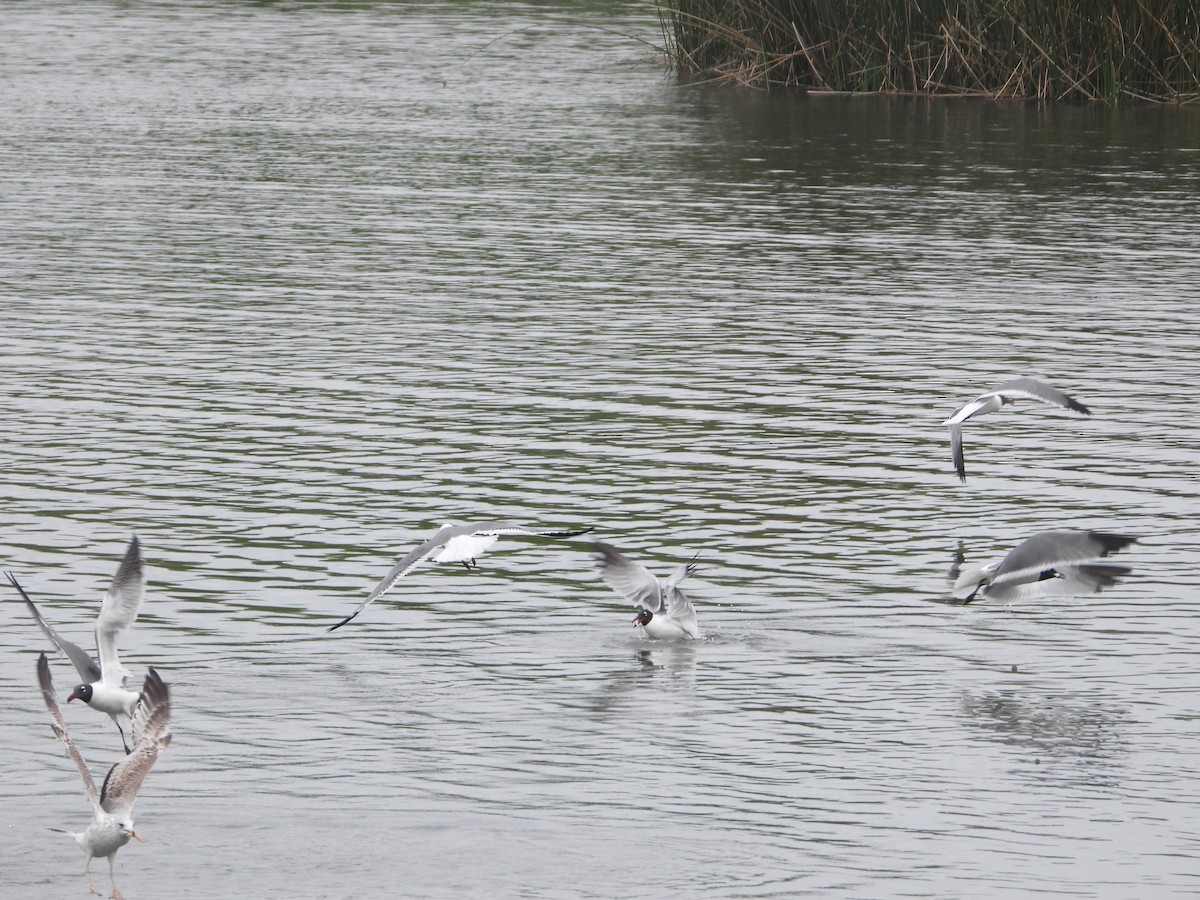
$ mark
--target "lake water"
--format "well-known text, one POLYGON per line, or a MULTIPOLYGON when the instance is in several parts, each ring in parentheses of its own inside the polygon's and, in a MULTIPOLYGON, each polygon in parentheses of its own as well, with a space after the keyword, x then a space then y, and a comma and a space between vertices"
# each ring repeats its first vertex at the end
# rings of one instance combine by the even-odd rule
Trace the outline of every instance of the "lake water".
MULTIPOLYGON (((1200 892, 1200 618, 1197 614, 1200 333, 1200 108, 1110 108, 795 95, 676 85, 648 44, 662 39, 644 4, 44 4, 8 5, 0 38, 0 246, 3 503, 0 554, 63 634, 90 648, 93 615, 131 532, 142 539, 150 591, 122 650, 137 676, 154 664, 173 688, 174 739, 141 790, 137 843, 117 855, 117 881, 129 900, 156 898, 1183 896, 1200 892), (500 519, 556 527, 583 525, 664 575, 697 552, 703 569, 689 585, 706 639, 688 646, 653 646, 632 627, 632 609, 597 577, 585 541, 503 541, 472 570, 427 564, 340 632, 327 633, 409 548, 447 520, 500 519), (955 552, 983 561, 1046 528, 1099 528, 1141 536, 1121 557, 1137 574, 1102 594, 1039 603, 946 605, 955 552), (1028 406, 969 423, 966 485, 954 477, 943 418, 994 383, 1019 373, 1043 376, 1093 409, 1090 419, 1028 406)), ((44 640, 7 584, 0 649, 0 884, 6 897, 84 897, 83 854, 49 827, 84 828, 90 815, 77 776, 50 731, 33 672, 44 640)), ((66 721, 98 775, 121 750, 108 719, 71 703, 66 721)), ((61 695, 76 679, 62 659, 52 664, 61 695)))

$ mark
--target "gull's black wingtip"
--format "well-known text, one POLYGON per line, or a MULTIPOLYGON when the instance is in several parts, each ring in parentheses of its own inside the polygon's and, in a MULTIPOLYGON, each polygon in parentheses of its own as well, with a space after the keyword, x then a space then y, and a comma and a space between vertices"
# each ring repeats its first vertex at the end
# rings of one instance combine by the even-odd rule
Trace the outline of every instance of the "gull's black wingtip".
POLYGON ((20 584, 13 572, 5 570, 4 574, 10 585, 19 592, 19 593, 24 600, 32 605, 32 602, 26 592, 20 584))
POLYGON ((356 617, 357 613, 354 613, 326 629, 327 633, 331 632, 338 629, 352 620, 356 617))
POLYGON ((1102 557, 1115 553, 1138 541, 1138 536, 1106 532, 1088 532, 1089 537, 1101 544, 1101 550, 1098 555, 1102 557))
POLYGON ((588 526, 581 529, 556 532, 543 532, 542 536, 551 537, 563 538, 579 536, 593 532, 596 526, 588 526))
POLYGON ((12 572, 5 571, 5 576, 11 586, 25 599, 28 599, 26 594, 16 579, 12 572))

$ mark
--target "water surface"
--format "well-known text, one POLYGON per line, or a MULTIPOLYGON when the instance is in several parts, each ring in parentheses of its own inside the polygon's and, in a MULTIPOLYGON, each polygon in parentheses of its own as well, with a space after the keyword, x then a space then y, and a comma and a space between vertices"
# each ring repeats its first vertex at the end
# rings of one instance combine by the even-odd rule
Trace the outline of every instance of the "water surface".
MULTIPOLYGON (((117 879, 127 897, 625 897, 1189 895, 1198 889, 1196 526, 1200 284, 1200 111, 799 96, 676 86, 646 44, 661 37, 639 4, 152 5, 47 3, 7 9, 0 73, 0 153, 4 506, 0 554, 63 634, 89 646, 93 613, 131 532, 142 538, 151 586, 141 618, 124 643, 131 669, 155 665, 173 686, 175 739, 144 786, 136 822, 147 841, 118 854, 117 879), (427 566, 341 631, 327 634, 406 550, 448 519, 586 525, 664 575, 698 551, 703 569, 690 585, 706 640, 678 648, 640 640, 629 608, 596 577, 584 541, 499 544, 476 569, 427 566), (1039 604, 948 606, 946 574, 957 551, 984 560, 1047 528, 1103 528, 1142 536, 1123 556, 1139 576, 1103 594, 1039 604), (967 484, 957 484, 941 419, 991 384, 1017 374, 1041 375, 1093 408, 1091 419, 1035 407, 986 418, 966 429, 967 484)), ((0 881, 15 897, 83 896, 82 853, 46 827, 83 828, 88 806, 35 692, 34 659, 45 643, 11 590, 0 648, 0 780, 7 840, 0 881)), ((98 774, 121 746, 105 718, 71 704, 67 723, 98 774)), ((55 661, 60 694, 75 677, 55 661)))

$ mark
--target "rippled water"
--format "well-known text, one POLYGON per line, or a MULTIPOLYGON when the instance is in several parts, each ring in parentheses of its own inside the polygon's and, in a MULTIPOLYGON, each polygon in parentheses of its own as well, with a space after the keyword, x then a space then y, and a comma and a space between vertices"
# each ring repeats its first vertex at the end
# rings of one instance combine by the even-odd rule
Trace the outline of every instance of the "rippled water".
MULTIPOLYGON (((89 624, 130 532, 142 537, 151 590, 125 654, 132 669, 157 666, 174 688, 174 742, 144 785, 136 820, 147 841, 118 854, 118 880, 127 897, 492 897, 1184 895, 1199 889, 1197 789, 1197 350, 1200 334, 1200 109, 1059 107, 767 94, 675 86, 647 45, 660 35, 640 6, 436 4, 145 5, 48 3, 7 8, 0 71, 0 278, 3 288, 3 559, 66 636, 90 646, 89 624), (663 575, 698 551, 703 568, 691 587, 706 640, 660 647, 638 638, 629 607, 596 577, 584 542, 503 542, 475 570, 427 565, 342 631, 327 634, 403 553, 446 520, 502 519, 559 527, 584 523, 663 575), (1123 557, 1139 576, 1100 595, 1009 606, 943 604, 954 553, 990 559, 1039 529, 1104 528, 1143 536, 1123 557), (988 417, 966 428, 967 484, 955 480, 942 418, 991 384, 1015 374, 1041 374, 1093 408, 1091 419, 1038 408, 988 417)), ((11 897, 83 896, 82 854, 45 827, 84 827, 88 806, 35 692, 34 659, 46 644, 8 587, 0 655, 4 887, 11 897)), ((120 750, 108 721, 72 703, 67 722, 98 773, 120 750)), ((63 660, 54 665, 61 693, 74 676, 63 660)))

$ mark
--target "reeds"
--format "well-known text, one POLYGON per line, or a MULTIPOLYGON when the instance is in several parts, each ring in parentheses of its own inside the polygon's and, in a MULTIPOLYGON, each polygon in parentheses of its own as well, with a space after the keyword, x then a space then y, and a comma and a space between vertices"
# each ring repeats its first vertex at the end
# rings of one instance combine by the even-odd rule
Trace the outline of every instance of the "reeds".
POLYGON ((781 85, 819 90, 983 95, 1000 98, 1080 99, 1114 101, 1124 98, 1182 102, 1200 99, 1200 2, 1192 0, 767 0, 658 0, 669 54, 679 72, 767 87, 781 85))

